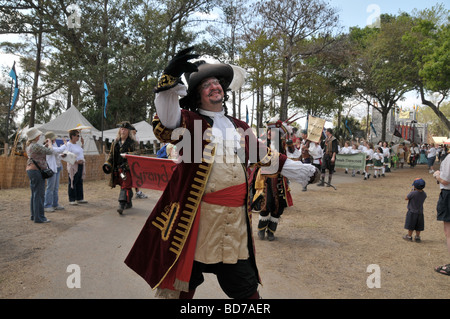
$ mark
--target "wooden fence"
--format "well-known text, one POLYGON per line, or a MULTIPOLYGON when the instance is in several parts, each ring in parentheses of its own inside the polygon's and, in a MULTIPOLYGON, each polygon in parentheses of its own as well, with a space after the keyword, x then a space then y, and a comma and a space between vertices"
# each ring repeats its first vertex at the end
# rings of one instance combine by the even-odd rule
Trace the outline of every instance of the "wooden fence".
MULTIPOLYGON (((0 189, 17 188, 29 187, 29 179, 26 172, 26 164, 27 158, 23 156, 0 156, 0 189)), ((104 180, 110 177, 105 175, 102 169, 102 166, 106 159, 107 154, 101 154, 99 155, 86 155, 85 158, 86 172, 85 181, 98 180, 104 180)), ((68 177, 66 162, 62 161, 63 165, 63 169, 61 172, 61 176, 60 183, 68 183, 68 177)))

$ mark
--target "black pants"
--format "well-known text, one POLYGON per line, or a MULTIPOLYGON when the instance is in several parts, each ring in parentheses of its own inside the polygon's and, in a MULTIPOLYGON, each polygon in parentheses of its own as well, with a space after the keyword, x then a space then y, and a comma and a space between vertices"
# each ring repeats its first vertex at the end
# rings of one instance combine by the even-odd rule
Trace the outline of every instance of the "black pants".
POLYGON ((331 162, 332 156, 325 154, 323 157, 322 161, 321 172, 323 174, 325 174, 327 169, 329 170, 329 174, 332 175, 334 171, 335 167, 335 163, 331 162))
POLYGON ((203 273, 212 273, 216 274, 220 286, 228 297, 236 299, 245 299, 253 295, 257 291, 258 283, 258 278, 255 270, 252 266, 250 260, 238 260, 237 264, 226 264, 222 263, 212 264, 205 264, 195 261, 194 262, 191 276, 189 284, 189 290, 194 290, 203 283, 204 279, 203 273))
POLYGON ((72 182, 69 176, 68 191, 69 199, 70 200, 68 201, 73 202, 77 200, 82 200, 84 199, 83 186, 83 178, 82 180, 83 170, 84 164, 78 164, 78 168, 77 172, 73 177, 73 188, 71 187, 72 183, 72 182))

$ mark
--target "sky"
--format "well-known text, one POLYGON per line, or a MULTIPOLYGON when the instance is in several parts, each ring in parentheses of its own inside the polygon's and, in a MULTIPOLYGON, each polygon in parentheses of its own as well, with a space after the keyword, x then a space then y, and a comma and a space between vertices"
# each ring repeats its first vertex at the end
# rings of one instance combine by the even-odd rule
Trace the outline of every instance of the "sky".
MULTIPOLYGON (((372 23, 379 14, 389 14, 398 15, 400 11, 410 13, 415 9, 421 10, 426 8, 430 8, 435 5, 441 3, 448 9, 450 8, 450 1, 448 0, 360 0, 325 0, 333 7, 337 9, 340 19, 340 23, 343 28, 343 32, 347 32, 349 28, 353 26, 364 27, 372 23)), ((18 63, 18 58, 10 55, 0 54, 0 70, 2 73, 0 78, 10 80, 8 73, 15 59, 18 63)), ((405 109, 412 109, 412 105, 421 104, 419 99, 414 92, 406 94, 406 100, 397 103, 405 109)), ((366 112, 366 105, 361 107, 361 111, 356 107, 352 115, 359 117, 363 115, 359 112, 366 112)), ((5 41, 10 41, 10 36, 6 35, 0 35, 0 42, 5 41)))
POLYGON ((436 0, 328 0, 329 4, 333 7, 337 8, 341 24, 347 28, 343 31, 348 31, 348 27, 355 26, 364 27, 371 23, 376 15, 381 14, 389 14, 398 15, 400 11, 403 12, 410 13, 415 9, 422 10, 426 8, 430 8, 435 5, 441 3, 448 9, 450 8, 450 0, 444 0, 438 1, 436 0))

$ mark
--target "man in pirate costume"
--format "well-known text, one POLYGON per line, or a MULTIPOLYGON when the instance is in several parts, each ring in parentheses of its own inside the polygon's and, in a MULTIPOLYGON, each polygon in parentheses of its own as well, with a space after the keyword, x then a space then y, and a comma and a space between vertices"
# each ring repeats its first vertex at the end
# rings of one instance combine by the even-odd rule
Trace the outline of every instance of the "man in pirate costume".
POLYGON ((132 190, 132 178, 127 159, 122 154, 132 154, 135 152, 136 142, 132 133, 131 135, 129 131, 136 130, 127 120, 119 124, 119 128, 117 136, 113 143, 112 143, 108 159, 103 165, 102 170, 107 174, 111 174, 109 185, 113 188, 119 184, 121 188, 118 199, 119 205, 117 212, 122 215, 124 209, 131 208, 132 204, 133 191, 132 190))
POLYGON ((334 171, 335 165, 336 156, 338 152, 338 143, 337 139, 333 136, 333 132, 331 128, 326 129, 326 138, 324 142, 324 152, 321 169, 321 181, 316 186, 324 186, 324 182, 327 168, 329 172, 328 179, 327 187, 331 185, 332 176, 334 171))
MULTIPOLYGON (((257 169, 255 183, 255 194, 253 198, 253 206, 259 206, 258 238, 262 240, 265 239, 266 232, 269 242, 275 239, 275 235, 280 218, 283 213, 285 208, 293 205, 292 198, 290 194, 289 181, 286 177, 280 174, 270 175, 262 175, 263 169, 257 169)), ((267 129, 266 133, 267 141, 267 145, 273 150, 279 150, 282 154, 286 155, 287 140, 289 136, 287 124, 279 120, 272 119, 267 124, 267 129)))
POLYGON ((176 144, 181 160, 174 170, 171 179, 144 226, 125 261, 127 265, 143 278, 157 293, 157 297, 180 298, 192 298, 196 289, 203 281, 203 272, 215 273, 222 289, 231 298, 258 298, 259 275, 256 265, 251 226, 251 216, 248 191, 252 176, 248 166, 252 162, 259 166, 264 165, 276 172, 289 171, 299 183, 315 182, 318 177, 314 167, 295 162, 297 166, 290 169, 285 156, 269 150, 259 143, 246 123, 226 115, 226 91, 238 73, 230 65, 187 62, 199 56, 190 54, 191 47, 180 52, 170 61, 158 83, 155 100, 157 114, 153 120, 154 133, 161 141, 176 144), (179 80, 184 72, 188 89, 179 80), (249 149, 254 145, 253 152, 249 149))

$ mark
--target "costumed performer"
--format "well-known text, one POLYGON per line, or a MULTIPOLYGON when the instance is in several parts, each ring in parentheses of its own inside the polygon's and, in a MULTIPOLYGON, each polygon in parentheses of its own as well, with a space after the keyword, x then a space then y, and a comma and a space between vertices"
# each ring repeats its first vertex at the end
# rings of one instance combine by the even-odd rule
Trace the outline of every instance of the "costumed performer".
MULTIPOLYGON (((258 235, 259 239, 264 240, 267 231, 267 239, 272 242, 275 238, 275 233, 281 217, 285 208, 294 205, 290 194, 289 181, 286 177, 280 174, 272 175, 266 175, 262 174, 263 170, 259 167, 256 171, 256 178, 254 181, 255 194, 253 198, 252 206, 258 205, 259 209, 258 235)), ((289 133, 286 123, 276 119, 271 119, 267 124, 266 136, 267 146, 274 150, 280 150, 280 153, 286 155, 287 138, 289 140, 289 133)), ((292 141, 290 141, 292 146, 292 141)))
POLYGON ((192 63, 187 61, 199 57, 190 53, 192 47, 179 52, 169 63, 159 81, 155 101, 157 113, 153 121, 154 133, 163 142, 176 144, 180 159, 162 195, 150 215, 125 261, 128 266, 145 279, 152 288, 157 290, 157 296, 173 298, 192 298, 196 289, 203 281, 203 272, 215 273, 222 289, 230 298, 258 298, 258 285, 260 281, 255 258, 248 190, 253 177, 248 167, 253 162, 260 166, 265 165, 268 171, 283 174, 305 185, 309 182, 316 182, 318 174, 313 166, 292 161, 260 144, 247 123, 228 116, 225 102, 227 98, 226 91, 241 73, 239 69, 226 64, 192 63), (184 72, 188 89, 181 83, 181 77, 184 72))
POLYGON ((119 129, 116 138, 111 146, 109 157, 102 167, 104 173, 111 174, 109 185, 113 188, 120 184, 121 189, 118 197, 119 205, 116 211, 120 214, 122 214, 124 210, 132 207, 132 199, 133 195, 132 186, 132 178, 128 162, 124 154, 133 154, 137 144, 133 134, 130 134, 130 131, 137 131, 128 121, 124 121, 119 124, 119 129))

